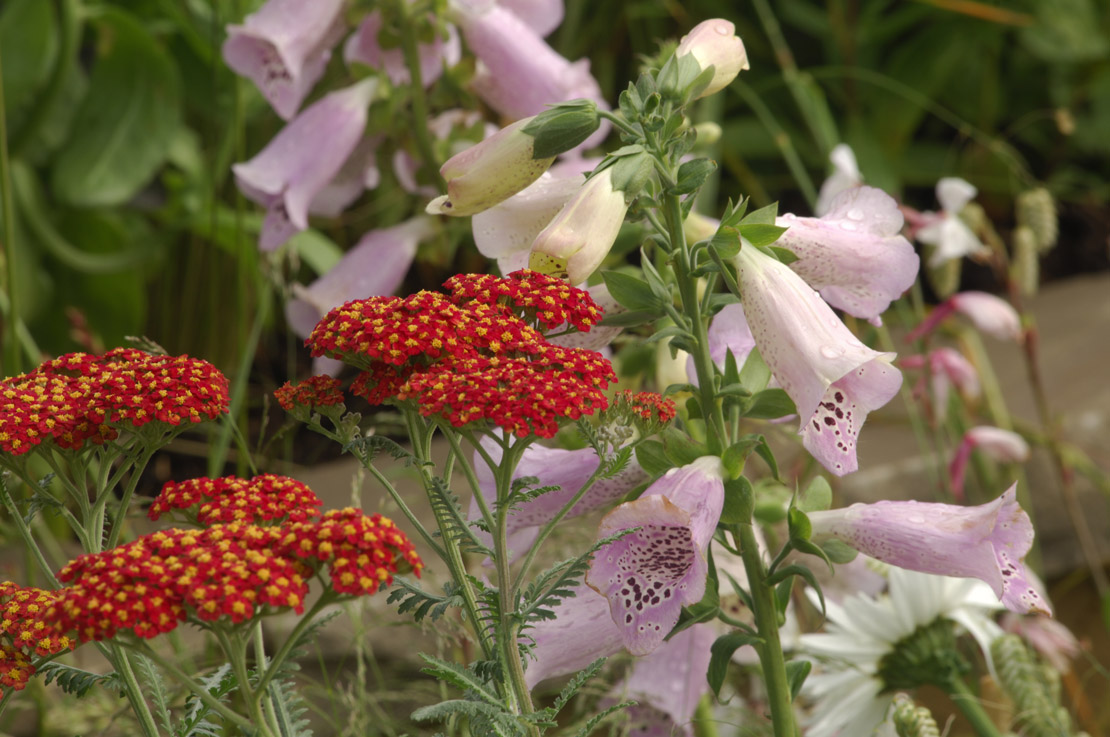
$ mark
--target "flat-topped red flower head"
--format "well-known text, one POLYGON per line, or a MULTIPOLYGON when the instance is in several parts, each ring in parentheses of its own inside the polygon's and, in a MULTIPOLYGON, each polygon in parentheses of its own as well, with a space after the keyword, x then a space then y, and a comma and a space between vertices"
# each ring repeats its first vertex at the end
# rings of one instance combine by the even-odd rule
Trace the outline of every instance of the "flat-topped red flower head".
POLYGON ((249 479, 245 479, 232 476, 214 479, 204 477, 178 482, 170 481, 165 484, 148 511, 149 519, 154 520, 175 510, 182 510, 186 519, 202 526, 234 522, 257 524, 264 521, 288 519, 299 522, 320 515, 321 500, 310 488, 295 479, 274 474, 263 474, 249 479))

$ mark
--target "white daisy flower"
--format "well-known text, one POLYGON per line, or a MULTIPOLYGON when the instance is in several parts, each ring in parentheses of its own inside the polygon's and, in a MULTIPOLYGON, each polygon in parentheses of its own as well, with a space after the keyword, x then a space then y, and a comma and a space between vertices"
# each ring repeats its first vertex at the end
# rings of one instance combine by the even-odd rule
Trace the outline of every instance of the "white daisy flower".
MULTIPOLYGON (((990 615, 1002 607, 990 586, 976 579, 943 577, 890 567, 888 571, 889 587, 887 592, 875 597, 856 595, 846 598, 840 605, 828 600, 826 632, 801 635, 800 651, 816 661, 814 671, 806 681, 803 692, 813 703, 806 732, 807 737, 869 737, 882 734, 895 688, 911 686, 907 682, 889 683, 883 672, 884 659, 897 655, 899 643, 942 619, 954 622, 958 630, 972 635, 982 649, 992 670, 989 655, 989 643, 1003 633, 990 615)), ((909 673, 900 673, 899 681, 913 676, 909 673)))

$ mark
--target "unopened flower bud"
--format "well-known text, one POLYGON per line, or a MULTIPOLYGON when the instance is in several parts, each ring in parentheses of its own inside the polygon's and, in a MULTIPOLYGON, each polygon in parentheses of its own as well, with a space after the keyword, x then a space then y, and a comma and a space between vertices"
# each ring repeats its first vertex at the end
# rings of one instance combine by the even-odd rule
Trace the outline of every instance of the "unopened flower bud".
POLYGON ((471 215, 492 207, 525 188, 540 177, 552 164, 554 157, 535 158, 535 137, 523 131, 534 119, 525 118, 508 126, 482 142, 455 155, 441 167, 440 172, 447 183, 448 193, 433 200, 426 207, 427 213, 457 216, 471 215))
POLYGON ((702 70, 713 67, 714 74, 707 87, 700 93, 699 97, 705 97, 720 91, 734 80, 741 70, 750 69, 744 45, 741 39, 735 35, 735 27, 732 22, 719 18, 704 21, 693 28, 681 41, 675 53, 677 57, 692 55, 697 61, 702 70))
POLYGON ((1035 237, 1038 252, 1043 253, 1055 246, 1058 238, 1058 220, 1056 203, 1050 192, 1044 186, 1023 192, 1017 197, 1016 208, 1016 213, 1018 224, 1030 228, 1035 237))
POLYGON ((623 223, 628 207, 624 192, 614 188, 613 177, 614 167, 610 166, 590 178, 537 237, 533 244, 529 264, 532 270, 568 279, 573 284, 579 284, 598 268, 611 249, 623 223))
POLYGON ((1032 296, 1036 294, 1039 284, 1039 244, 1034 230, 1029 225, 1020 225, 1013 231, 1012 240, 1013 244, 1012 257, 1012 275, 1018 285, 1022 295, 1027 296, 1032 296))

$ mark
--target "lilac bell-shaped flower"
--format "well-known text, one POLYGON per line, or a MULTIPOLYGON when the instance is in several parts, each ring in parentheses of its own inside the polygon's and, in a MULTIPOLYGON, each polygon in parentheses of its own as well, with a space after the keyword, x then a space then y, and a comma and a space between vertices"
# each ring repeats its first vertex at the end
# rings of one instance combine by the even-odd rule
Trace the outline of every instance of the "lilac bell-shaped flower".
POLYGON ((228 39, 223 43, 222 53, 229 67, 239 74, 252 80, 277 113, 285 120, 292 118, 305 97, 322 75, 329 59, 332 46, 341 38, 344 28, 340 12, 343 6, 343 0, 270 0, 254 14, 247 16, 243 25, 228 25, 228 39))
POLYGON ((582 283, 600 266, 612 247, 623 224, 629 206, 623 191, 613 188, 613 166, 595 174, 579 187, 578 191, 538 235, 532 245, 529 268, 543 273, 565 277, 572 284, 582 283))
POLYGON ((726 19, 717 18, 703 21, 693 28, 687 35, 683 36, 675 52, 676 57, 692 55, 703 71, 713 66, 714 74, 707 87, 699 94, 699 98, 714 94, 727 86, 738 76, 739 72, 750 68, 744 45, 741 39, 735 35, 735 25, 726 19))
POLYGON ((635 700, 637 704, 628 709, 629 732, 640 737, 693 737, 692 723, 699 701, 711 691, 706 677, 711 657, 711 647, 717 636, 717 629, 711 623, 698 623, 677 634, 653 652, 633 661, 627 678, 613 689, 613 695, 619 698, 635 700))
MULTIPOLYGON (((394 85, 408 85, 412 78, 400 48, 387 49, 382 47, 378 39, 382 26, 381 10, 374 10, 365 16, 355 33, 350 36, 344 46, 344 59, 348 65, 357 62, 384 71, 394 85)), ((461 60, 461 44, 457 31, 453 25, 447 24, 445 39, 437 35, 430 43, 418 43, 421 77, 424 87, 432 85, 441 75, 445 67, 452 67, 461 60)))
POLYGON ((795 404, 802 422, 799 432, 808 451, 831 472, 840 476, 857 470, 856 446, 858 435, 869 412, 887 403, 900 390, 902 374, 890 364, 895 354, 877 352, 860 343, 822 299, 806 282, 786 265, 746 244, 735 259, 745 314, 763 360, 795 404))
POLYGON ((620 630, 626 647, 633 655, 643 655, 655 650, 678 621, 681 608, 699 601, 704 594, 707 569, 705 550, 713 536, 724 502, 723 465, 719 457, 705 456, 686 466, 670 470, 636 500, 622 504, 605 516, 599 527, 598 537, 603 538, 634 528, 640 528, 602 547, 595 553, 586 577, 587 584, 608 599, 612 618, 620 630))
POLYGON ((977 578, 988 583, 1006 608, 1019 612, 1037 611, 1051 613, 1048 604, 1029 581, 1022 562, 1032 545, 1034 533, 1031 521, 1016 501, 1016 483, 994 501, 974 507, 911 501, 882 501, 870 504, 855 504, 843 509, 808 513, 814 539, 834 537, 865 554, 897 567, 944 576, 977 578))
POLYGON ((1009 302, 992 294, 978 291, 968 291, 955 294, 936 307, 923 322, 907 336, 907 340, 916 340, 930 333, 945 319, 954 313, 959 313, 968 318, 977 329, 999 340, 1006 341, 1021 341, 1022 331, 1020 316, 1009 302))
POLYGON ((788 227, 775 244, 791 250, 799 258, 789 266, 805 279, 831 305, 859 318, 876 321, 889 305, 914 283, 919 269, 919 259, 909 241, 900 234, 905 220, 894 199, 879 189, 861 186, 843 191, 832 200, 828 212, 820 218, 808 218, 787 214, 776 219, 776 225, 788 227))
POLYGON ((552 610, 554 617, 536 622, 524 634, 533 641, 532 657, 535 661, 526 663, 525 681, 530 689, 543 680, 580 671, 598 658, 612 655, 624 649, 621 631, 613 622, 606 599, 588 587, 580 584, 572 589, 575 595, 561 600, 552 610))
MULTIPOLYGON (((930 380, 935 411, 938 419, 943 420, 947 414, 949 391, 953 386, 965 398, 974 399, 980 396, 981 390, 977 369, 960 353, 954 349, 946 347, 931 350, 927 356, 920 355, 908 356, 899 360, 899 364, 906 369, 924 368, 927 361, 929 369, 927 373, 930 380)), ((924 396, 925 374, 914 388, 915 396, 924 396)))
POLYGON ((949 466, 949 475, 955 499, 962 501, 966 468, 973 450, 978 450, 993 460, 1008 463, 1019 463, 1027 461, 1030 456, 1030 448, 1024 439, 1014 432, 991 426, 976 426, 967 431, 949 466))
MULTIPOLYGON (((515 555, 526 552, 535 540, 541 526, 549 522, 571 500, 599 467, 600 459, 592 448, 569 450, 533 444, 524 451, 513 473, 513 479, 535 477, 539 479, 537 486, 559 488, 513 506, 505 522, 509 550, 515 555)), ((614 476, 596 481, 587 492, 569 511, 566 518, 576 517, 606 506, 620 499, 649 478, 640 466, 633 460, 614 476)), ((483 498, 492 507, 497 497, 494 473, 476 452, 474 466, 483 498)), ((500 446, 491 439, 482 439, 482 446, 494 460, 500 459, 500 446)), ((476 500, 471 503, 469 515, 472 520, 480 518, 480 511, 476 500)))
POLYGON ((433 199, 426 207, 427 213, 455 216, 473 215, 496 205, 536 181, 553 164, 554 156, 534 159, 535 137, 523 131, 532 121, 530 117, 509 125, 483 141, 453 156, 441 167, 440 172, 447 183, 448 194, 433 199))
POLYGON ((938 267, 947 261, 968 256, 977 256, 990 252, 959 217, 959 212, 977 195, 977 190, 974 186, 962 179, 954 177, 940 179, 936 188, 936 195, 942 209, 941 213, 926 212, 921 215, 924 224, 916 231, 916 237, 920 242, 934 246, 935 250, 929 260, 929 267, 938 267))
MULTIPOLYGON (((453 5, 460 28, 468 45, 479 61, 473 83, 475 91, 491 107, 506 118, 515 119, 538 114, 551 104, 583 98, 595 101, 599 106, 608 108, 598 84, 590 73, 588 59, 570 62, 549 46, 536 31, 509 9, 485 0, 466 0, 453 5)), ((609 127, 604 123, 599 131, 588 138, 582 146, 589 147, 597 144, 607 135, 609 127)))
POLYGON ((308 213, 313 200, 335 178, 362 138, 367 118, 367 108, 376 90, 376 81, 369 79, 329 94, 305 110, 279 132, 261 152, 247 162, 234 164, 232 168, 239 188, 247 197, 268 208, 261 235, 260 246, 265 251, 274 250, 296 232, 308 228, 308 213))
POLYGON ((835 146, 830 153, 829 159, 833 166, 834 170, 822 184, 814 210, 815 214, 819 217, 824 216, 831 208, 833 200, 843 192, 861 186, 863 181, 853 150, 846 144, 842 143, 835 146))
POLYGON ((562 23, 565 13, 564 0, 498 0, 498 4, 507 9, 519 18, 541 37, 546 37, 562 23))
POLYGON ((527 266, 529 253, 536 237, 552 220, 585 183, 583 174, 593 169, 597 160, 580 160, 556 164, 532 184, 500 203, 472 217, 472 227, 475 243, 480 253, 488 258, 496 259, 501 273, 509 273, 527 266))

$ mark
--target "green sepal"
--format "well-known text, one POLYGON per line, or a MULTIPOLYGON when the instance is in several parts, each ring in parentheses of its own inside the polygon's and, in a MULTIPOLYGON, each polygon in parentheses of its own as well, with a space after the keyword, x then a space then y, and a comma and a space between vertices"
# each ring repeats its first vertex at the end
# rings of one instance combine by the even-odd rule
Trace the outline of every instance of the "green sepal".
POLYGON ((830 561, 837 564, 845 564, 854 560, 858 555, 858 551, 848 545, 842 541, 835 538, 820 541, 819 546, 825 553, 830 561))
POLYGON ((785 664, 786 673, 791 693, 791 701, 796 700, 805 681, 812 669, 812 665, 811 661, 805 660, 791 660, 785 664))
POLYGON ((537 160, 550 158, 574 148, 582 143, 599 128, 601 120, 595 102, 584 99, 578 99, 556 104, 535 116, 533 120, 521 130, 534 138, 533 159, 537 160))
POLYGON ((773 226, 777 217, 777 210, 778 204, 776 202, 747 214, 739 221, 739 225, 764 224, 773 226))
POLYGON ((698 189, 717 168, 716 162, 707 158, 699 158, 683 163, 679 168, 674 186, 669 189, 672 194, 689 194, 698 189))
POLYGON ((757 648, 763 644, 764 640, 758 636, 740 631, 735 631, 718 637, 711 646, 711 657, 707 673, 707 680, 714 694, 718 696, 729 666, 733 654, 741 647, 750 645, 757 648))
POLYGON ((728 260, 733 258, 740 252, 742 244, 740 237, 740 231, 735 227, 721 225, 710 240, 709 246, 721 259, 728 260))
POLYGON ((831 506, 832 500, 832 491, 828 481, 822 476, 816 476, 796 500, 796 507, 805 513, 828 510, 831 506))
POLYGON ((739 373, 737 380, 753 394, 761 392, 766 389, 772 375, 769 368, 763 360, 758 348, 753 347, 739 373))
POLYGON ((754 511, 754 490, 749 480, 741 475, 736 478, 725 481, 724 488, 724 499, 720 522, 724 524, 746 524, 751 522, 754 511))
POLYGON ((644 188, 653 170, 653 159, 645 152, 618 157, 611 167, 611 178, 613 189, 624 193, 627 202, 636 197, 644 188))
POLYGON ((772 224, 758 223, 752 223, 750 224, 741 224, 737 229, 740 235, 754 246, 759 247, 768 246, 776 241, 788 228, 772 224))
POLYGON ((785 391, 779 388, 771 388, 759 392, 753 395, 751 402, 744 414, 747 418, 758 419, 774 419, 787 416, 796 413, 795 405, 785 391))
POLYGON ((661 435, 666 454, 675 466, 685 466, 708 454, 708 448, 703 444, 695 441, 682 432, 670 426, 661 435))

